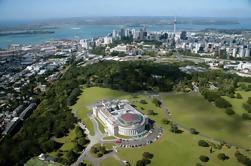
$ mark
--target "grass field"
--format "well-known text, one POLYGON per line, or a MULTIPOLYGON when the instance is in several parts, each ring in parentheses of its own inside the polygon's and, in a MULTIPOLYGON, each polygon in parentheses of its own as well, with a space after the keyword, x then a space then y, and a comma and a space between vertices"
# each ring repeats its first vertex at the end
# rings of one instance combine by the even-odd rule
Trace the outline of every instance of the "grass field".
POLYGON ((76 104, 72 106, 72 110, 76 112, 78 117, 83 121, 89 130, 91 135, 95 134, 94 133, 92 124, 90 120, 87 115, 90 110, 87 107, 93 104, 99 100, 104 99, 109 99, 118 98, 127 94, 126 92, 111 90, 107 88, 92 87, 92 88, 85 88, 81 89, 83 90, 82 94, 79 98, 76 104))
MULTIPOLYGON (((142 148, 126 149, 120 148, 118 150, 118 156, 123 160, 127 160, 133 165, 135 165, 137 160, 141 160, 143 152, 149 152, 154 154, 154 158, 149 166, 167 166, 165 165, 193 166, 197 163, 203 163, 199 161, 199 155, 207 155, 211 158, 206 165, 213 166, 217 165, 226 166, 236 166, 241 165, 234 156, 235 148, 229 149, 225 147, 221 150, 215 150, 211 155, 208 148, 203 148, 198 146, 198 141, 205 138, 197 135, 193 135, 188 132, 185 132, 181 134, 174 134, 169 131, 170 127, 171 126, 162 124, 162 120, 165 116, 163 111, 152 103, 152 99, 144 95, 136 96, 125 92, 110 90, 111 89, 93 87, 95 88, 91 88, 85 89, 83 93, 79 98, 78 102, 73 107, 74 110, 84 123, 88 122, 86 114, 88 113, 87 107, 92 104, 101 99, 111 99, 116 98, 127 99, 136 106, 139 111, 146 114, 148 109, 152 109, 157 115, 148 116, 164 129, 164 134, 158 141, 150 145, 148 145, 142 148), (230 159, 223 162, 216 158, 219 152, 224 152, 230 159), (142 99, 146 100, 147 104, 139 103, 142 99)), ((177 122, 188 128, 195 128, 202 133, 218 139, 223 139, 227 142, 235 143, 247 147, 251 146, 250 141, 251 137, 247 137, 248 134, 251 134, 250 129, 251 127, 249 122, 242 122, 238 116, 231 117, 225 114, 223 110, 217 108, 205 100, 201 95, 193 94, 161 93, 162 96, 169 110, 177 122)), ((101 162, 101 165, 117 166, 118 162, 112 158, 109 158, 101 162)), ((251 152, 243 152, 241 149, 241 152, 251 157, 251 152)))
POLYGON ((40 160, 36 157, 31 159, 24 165, 27 166, 60 166, 57 164, 49 164, 40 160))
POLYGON ((232 98, 225 96, 223 97, 232 104, 233 111, 234 110, 237 114, 242 115, 243 113, 247 113, 247 111, 243 108, 243 104, 247 102, 249 96, 250 98, 251 96, 251 92, 242 91, 238 91, 235 93, 240 93, 242 97, 242 99, 232 98))
POLYGON ((118 161, 111 157, 108 158, 104 160, 100 163, 100 166, 119 166, 120 164, 118 161))
POLYGON ((204 99, 201 95, 197 94, 186 94, 168 93, 166 94, 162 94, 164 100, 166 105, 171 113, 176 122, 188 128, 195 128, 202 133, 206 135, 217 139, 224 140, 229 143, 241 146, 245 148, 251 149, 251 122, 242 120, 242 118, 238 115, 230 116, 225 114, 224 110, 216 108, 215 106, 204 99))

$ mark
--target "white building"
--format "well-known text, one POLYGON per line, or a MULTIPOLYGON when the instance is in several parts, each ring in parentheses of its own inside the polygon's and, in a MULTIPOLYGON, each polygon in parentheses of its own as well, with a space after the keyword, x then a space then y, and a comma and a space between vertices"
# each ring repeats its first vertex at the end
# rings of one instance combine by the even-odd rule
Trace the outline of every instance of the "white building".
POLYGON ((148 118, 139 112, 133 107, 125 100, 114 100, 110 101, 101 101, 95 104, 93 108, 93 114, 105 127, 107 132, 112 135, 116 135, 135 136, 139 136, 145 133, 145 127, 148 123, 148 118))
POLYGON ((112 44, 113 40, 112 37, 104 37, 104 44, 107 45, 112 44))
POLYGON ((80 42, 81 47, 85 49, 88 49, 89 47, 88 41, 85 39, 81 39, 80 42))
POLYGON ((119 45, 115 47, 111 49, 110 48, 110 52, 121 52, 126 53, 127 51, 127 46, 125 45, 119 45))

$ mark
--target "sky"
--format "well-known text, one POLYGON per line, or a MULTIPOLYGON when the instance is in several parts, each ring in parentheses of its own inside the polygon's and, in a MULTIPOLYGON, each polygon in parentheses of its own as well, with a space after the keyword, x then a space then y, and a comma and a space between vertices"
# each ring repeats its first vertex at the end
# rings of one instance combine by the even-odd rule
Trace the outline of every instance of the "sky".
POLYGON ((0 0, 0 20, 25 20, 40 19, 55 18, 78 17, 114 16, 161 16, 194 17, 251 17, 251 0, 0 0))

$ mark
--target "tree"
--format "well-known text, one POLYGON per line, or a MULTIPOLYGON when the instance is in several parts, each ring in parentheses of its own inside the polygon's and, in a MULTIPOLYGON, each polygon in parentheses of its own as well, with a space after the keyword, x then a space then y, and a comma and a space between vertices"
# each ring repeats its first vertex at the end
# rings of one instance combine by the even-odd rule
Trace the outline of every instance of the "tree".
POLYGON ((220 108, 227 108, 232 106, 230 103, 221 97, 217 98, 215 101, 215 105, 220 108))
POLYGON ((179 130, 177 125, 175 124, 171 124, 171 126, 170 131, 174 133, 180 133, 180 130, 179 130))
POLYGON ((147 115, 156 115, 156 113, 152 110, 148 110, 147 113, 147 115))
POLYGON ((250 166, 251 164, 251 160, 249 158, 238 151, 236 151, 235 154, 235 156, 239 162, 245 165, 250 166))
POLYGON ((152 163, 151 162, 151 160, 144 158, 142 159, 145 165, 152 163))
POLYGON ((140 100, 140 103, 143 104, 147 104, 146 100, 140 100))
POLYGON ((209 161, 209 157, 204 155, 202 155, 198 158, 203 162, 208 162, 209 161))
POLYGON ((199 140, 198 145, 204 147, 209 147, 209 145, 206 141, 202 140, 199 140))
POLYGON ((136 166, 145 166, 145 162, 143 160, 139 160, 136 162, 136 166))
POLYGON ((190 129, 190 133, 196 135, 200 133, 196 130, 197 129, 192 128, 190 129))
POLYGON ((163 120, 162 118, 162 123, 165 124, 169 124, 170 122, 168 119, 164 118, 163 120))
POLYGON ((76 159, 78 155, 72 150, 71 150, 67 153, 67 157, 70 163, 73 163, 76 159))
POLYGON ((242 119, 247 120, 251 120, 251 116, 249 114, 245 113, 242 114, 242 119))
POLYGON ((83 147, 85 145, 88 143, 86 139, 83 137, 77 139, 77 144, 83 147))
POLYGON ((237 93, 236 96, 237 99, 242 99, 242 97, 240 93, 237 93))
POLYGON ((251 113, 251 105, 247 103, 245 103, 244 102, 243 107, 248 113, 251 113))
POLYGON ((249 97, 247 103, 251 105, 251 97, 249 97))
POLYGON ((217 156, 217 158, 220 160, 224 160, 222 161, 227 160, 230 158, 223 153, 219 153, 217 156))
POLYGON ((235 113, 232 108, 226 108, 225 113, 229 115, 234 115, 235 113))
POLYGON ((100 150, 96 149, 98 148, 94 146, 92 147, 91 148, 91 152, 95 154, 100 150))
POLYGON ((148 159, 152 159, 153 158, 153 154, 148 152, 144 152, 143 154, 143 158, 148 159))
POLYGON ((161 102, 161 101, 156 98, 153 98, 152 102, 158 107, 160 107, 162 103, 161 102))

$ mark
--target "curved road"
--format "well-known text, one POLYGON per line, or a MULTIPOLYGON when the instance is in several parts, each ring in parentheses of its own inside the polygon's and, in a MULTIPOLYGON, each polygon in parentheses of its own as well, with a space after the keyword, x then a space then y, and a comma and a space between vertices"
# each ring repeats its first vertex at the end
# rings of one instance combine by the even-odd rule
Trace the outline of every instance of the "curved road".
POLYGON ((88 114, 89 117, 91 121, 95 132, 94 136, 90 135, 90 133, 83 123, 79 122, 78 125, 84 130, 85 130, 89 140, 90 140, 90 142, 79 157, 77 161, 70 166, 77 166, 82 162, 85 160, 87 160, 91 162, 93 166, 99 166, 100 161, 101 161, 109 157, 113 157, 121 163, 122 166, 123 164, 123 163, 121 159, 116 155, 115 151, 109 152, 111 153, 106 154, 100 158, 96 158, 92 156, 89 152, 92 146, 96 144, 105 142, 107 141, 103 141, 103 139, 106 135, 101 132, 99 128, 99 125, 95 118, 90 114, 88 114))

